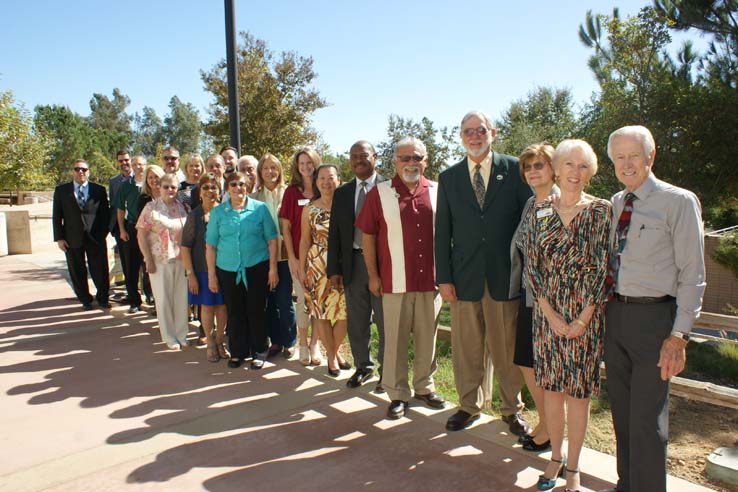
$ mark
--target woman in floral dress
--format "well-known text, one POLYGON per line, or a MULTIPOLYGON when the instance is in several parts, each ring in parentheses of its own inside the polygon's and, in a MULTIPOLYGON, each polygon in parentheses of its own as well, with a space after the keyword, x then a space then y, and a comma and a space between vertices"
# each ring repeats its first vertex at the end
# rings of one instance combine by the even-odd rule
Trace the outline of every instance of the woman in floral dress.
POLYGON ((345 337, 347 331, 345 296, 342 288, 336 289, 331 286, 326 271, 328 233, 332 200, 336 188, 340 183, 339 172, 335 164, 322 164, 317 169, 315 175, 317 198, 303 209, 300 248, 300 270, 305 291, 305 309, 313 319, 313 325, 318 327, 320 337, 327 353, 328 374, 334 377, 339 376, 339 369, 350 367, 338 352, 341 343, 345 337))
POLYGON ((534 370, 537 384, 544 389, 544 403, 552 449, 551 462, 539 479, 538 490, 549 490, 555 487, 557 477, 566 475, 567 490, 579 491, 579 458, 588 422, 590 395, 599 391, 599 369, 603 351, 603 319, 611 217, 611 203, 591 196, 583 191, 597 170, 597 158, 590 145, 581 140, 563 140, 554 151, 553 166, 561 195, 555 204, 548 202, 537 204, 530 216, 526 261, 527 280, 533 295, 537 300, 533 318, 534 370), (568 431, 568 460, 562 450, 565 424, 568 431))

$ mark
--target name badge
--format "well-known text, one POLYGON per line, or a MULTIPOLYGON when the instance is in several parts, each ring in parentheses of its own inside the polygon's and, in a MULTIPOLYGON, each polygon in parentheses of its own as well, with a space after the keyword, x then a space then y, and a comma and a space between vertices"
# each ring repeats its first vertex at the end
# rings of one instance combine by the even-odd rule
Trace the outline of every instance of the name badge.
POLYGON ((550 216, 553 214, 553 208, 551 207, 548 207, 537 210, 536 215, 537 218, 542 218, 550 216))
POLYGON ((306 199, 298 199, 298 205, 302 207, 310 203, 310 199, 304 198, 306 199))

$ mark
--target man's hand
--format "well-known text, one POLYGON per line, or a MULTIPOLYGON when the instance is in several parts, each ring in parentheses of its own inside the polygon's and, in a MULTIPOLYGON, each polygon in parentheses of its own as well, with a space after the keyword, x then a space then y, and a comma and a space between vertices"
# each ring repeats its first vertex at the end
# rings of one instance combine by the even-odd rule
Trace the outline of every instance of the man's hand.
POLYGON ((66 252, 69 247, 68 243, 63 239, 59 240, 58 239, 57 244, 58 246, 61 251, 66 252))
POLYGON ((456 302, 458 300, 456 294, 455 285, 452 283, 444 283, 439 285, 439 291, 443 300, 450 303, 456 302))
POLYGON ((129 236, 126 230, 120 230, 119 233, 119 237, 122 241, 126 242, 129 241, 129 236))
POLYGON ((380 277, 376 276, 371 276, 373 277, 369 277, 368 283, 368 287, 370 291, 374 296, 378 297, 382 297, 382 288, 381 281, 380 277))
POLYGON ((343 287, 343 276, 341 275, 331 275, 329 279, 331 286, 335 289, 339 289, 343 287))
POLYGON ((684 369, 686 361, 686 349, 687 342, 675 336, 669 336, 663 343, 660 352, 657 366, 661 369, 661 378, 665 381, 678 374, 684 369))

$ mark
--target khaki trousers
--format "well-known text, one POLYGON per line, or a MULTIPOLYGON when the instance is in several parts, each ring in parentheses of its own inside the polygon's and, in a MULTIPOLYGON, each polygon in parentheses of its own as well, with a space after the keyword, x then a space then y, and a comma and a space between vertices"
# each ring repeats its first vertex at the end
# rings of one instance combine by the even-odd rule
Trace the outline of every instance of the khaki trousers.
POLYGON ((489 294, 489 289, 485 286, 484 295, 481 301, 458 301, 450 304, 452 320, 452 354, 455 382, 460 404, 460 409, 473 415, 479 414, 484 401, 483 383, 486 370, 494 371, 498 381, 501 401, 501 412, 503 416, 520 413, 523 408, 520 392, 523 382, 522 374, 513 361, 515 345, 515 333, 519 300, 505 301, 495 301, 489 294))
POLYGON ((408 349, 410 336, 412 332, 414 347, 413 374, 413 389, 415 394, 424 395, 435 391, 433 376, 436 370, 435 347, 437 330, 434 303, 437 292, 407 292, 409 293, 383 294, 382 301, 385 335, 384 360, 382 382, 390 400, 408 401, 412 395, 408 380, 408 349))

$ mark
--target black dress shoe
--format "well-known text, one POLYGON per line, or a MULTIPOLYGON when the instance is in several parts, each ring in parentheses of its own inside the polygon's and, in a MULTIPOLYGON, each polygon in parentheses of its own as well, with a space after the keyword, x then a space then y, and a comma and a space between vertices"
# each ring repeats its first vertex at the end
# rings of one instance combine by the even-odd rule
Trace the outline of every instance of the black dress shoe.
POLYGON ((540 452, 548 450, 551 448, 551 444, 550 440, 545 441, 544 443, 538 444, 532 439, 531 439, 523 443, 522 448, 527 451, 536 452, 540 452))
POLYGON ((356 388, 360 386, 372 377, 374 371, 368 370, 357 369, 353 375, 348 379, 346 385, 350 388, 356 388))
POLYGON ((227 364, 229 368, 235 368, 233 369, 240 367, 241 363, 242 363, 242 359, 233 359, 233 358, 229 360, 227 364))
POLYGON ((93 309, 93 307, 91 303, 84 303, 82 306, 82 310, 85 311, 89 311, 93 309))
POLYGON ((140 307, 138 306, 130 306, 127 312, 129 314, 134 314, 139 312, 140 311, 140 307))
POLYGON ((374 393, 377 394, 383 394, 387 392, 383 386, 383 383, 381 377, 380 377, 379 381, 378 381, 374 390, 374 393))
POLYGON ((514 415, 503 416, 502 419, 504 422, 508 424, 510 432, 515 435, 520 436, 528 433, 529 429, 525 421, 520 414, 512 414, 514 415))
POLYGON ((475 421, 479 419, 479 414, 472 415, 467 412, 462 410, 459 410, 454 414, 447 420, 446 429, 450 431, 458 431, 468 427, 475 421))
POLYGON ((392 400, 388 408, 387 413, 387 417, 391 419, 398 419, 405 416, 406 411, 408 406, 408 402, 400 400, 392 400))
POLYGON ((106 309, 111 309, 112 307, 112 306, 109 301, 104 301, 98 303, 101 308, 106 309))
POLYGON ((414 396, 415 398, 423 401, 430 407, 438 409, 443 409, 445 406, 445 400, 439 395, 435 391, 427 394, 421 395, 416 393, 414 396))

